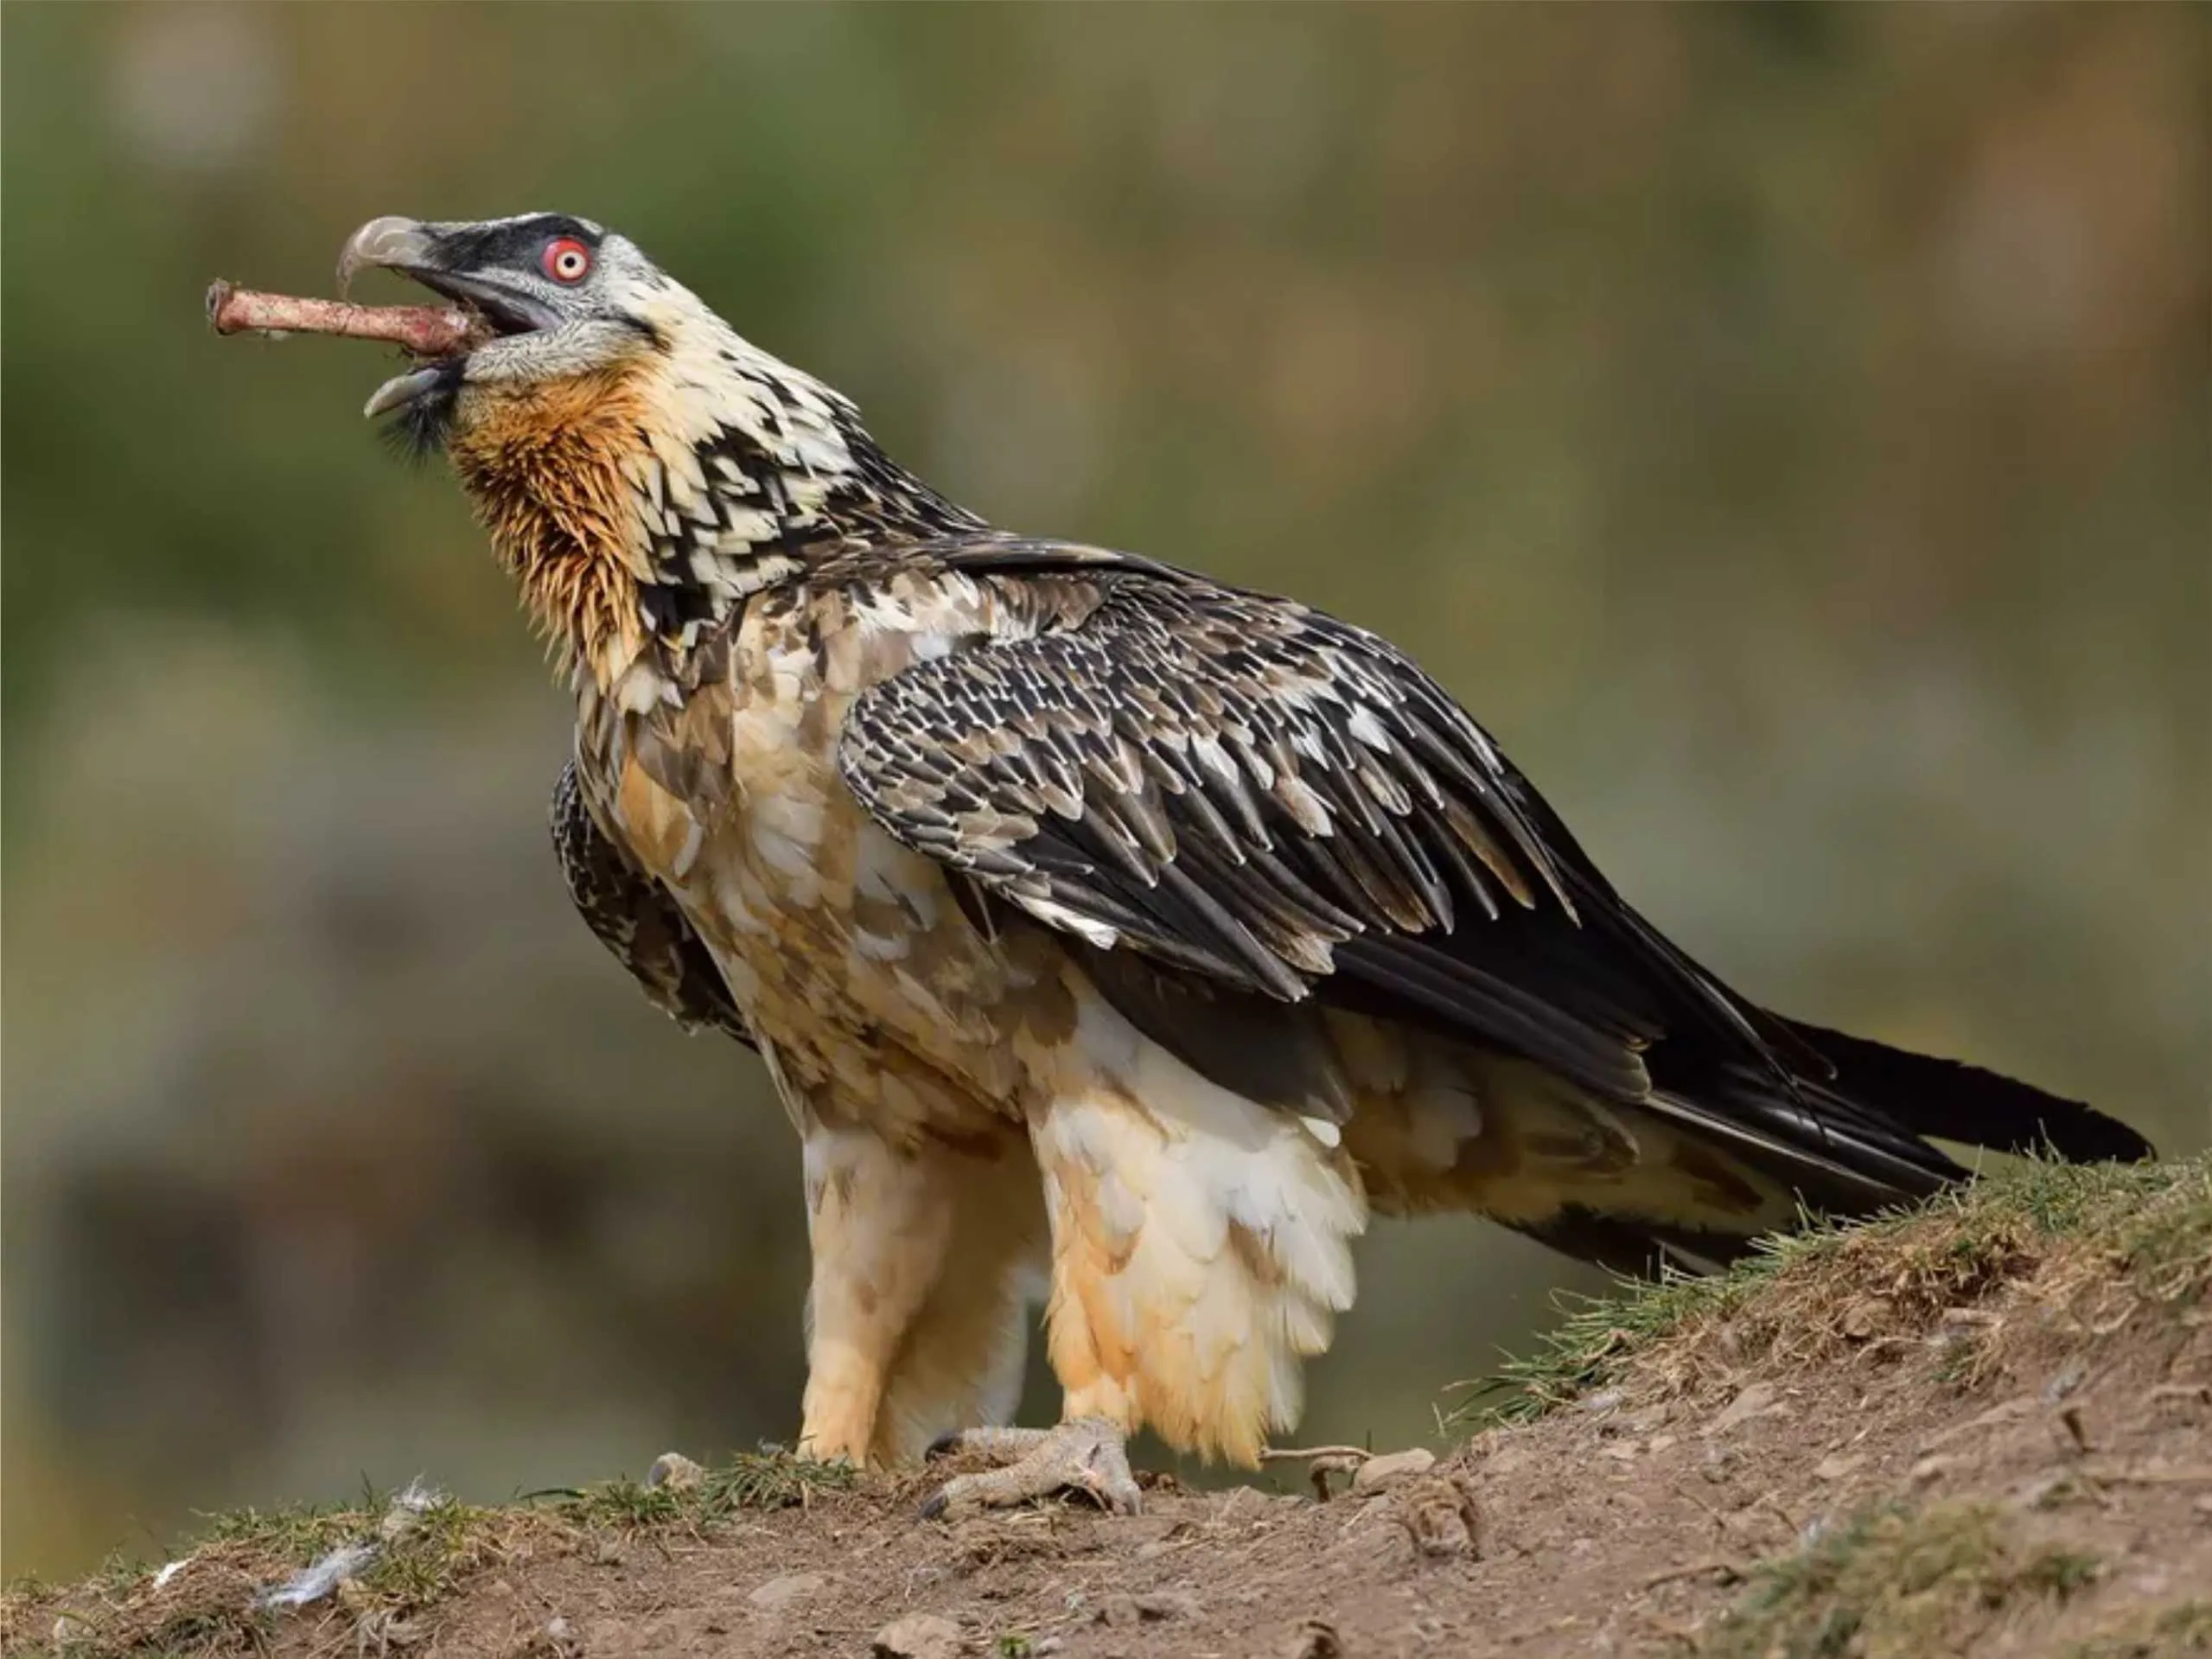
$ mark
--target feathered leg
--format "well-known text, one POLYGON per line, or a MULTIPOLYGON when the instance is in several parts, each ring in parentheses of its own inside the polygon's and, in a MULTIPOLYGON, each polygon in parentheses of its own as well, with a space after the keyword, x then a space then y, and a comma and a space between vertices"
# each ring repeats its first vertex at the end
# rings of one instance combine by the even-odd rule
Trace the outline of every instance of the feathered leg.
POLYGON ((805 1126, 805 1158, 813 1271, 807 1306, 809 1367, 800 1449, 815 1458, 877 1465, 910 1459, 949 1426, 1010 1415, 1020 1381, 1025 1309, 1036 1278, 1043 1232, 1033 1163, 1016 1131, 995 1156, 935 1147, 898 1149, 867 1130, 826 1127, 817 1120, 805 1126))
POLYGON ((1125 1437, 1148 1426, 1174 1445, 1249 1465, 1257 1463, 1267 1432, 1294 1424, 1301 1406, 1300 1362, 1326 1348, 1335 1315, 1352 1303, 1351 1242, 1366 1224, 1366 1202, 1351 1160, 1297 1117, 1253 1103, 1203 1079, 1094 999, 1080 1007, 1077 1044, 1058 1057, 1051 1103, 1031 1115, 1030 1130, 1053 1234, 1052 1291, 1048 1312, 1049 1357, 1067 1394, 1060 1427, 958 1436, 953 1445, 1017 1460, 1008 1468, 956 1479, 930 1503, 930 1514, 1003 1505, 1074 1487, 1123 1511, 1136 1507, 1125 1437))

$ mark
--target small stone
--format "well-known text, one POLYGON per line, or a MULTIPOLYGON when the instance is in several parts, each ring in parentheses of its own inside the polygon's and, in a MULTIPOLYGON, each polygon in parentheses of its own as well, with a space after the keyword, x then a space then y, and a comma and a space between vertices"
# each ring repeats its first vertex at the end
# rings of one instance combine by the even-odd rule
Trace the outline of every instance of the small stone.
POLYGON ((1884 1299, 1878 1298, 1865 1298, 1852 1303, 1845 1311, 1842 1322, 1842 1331, 1847 1339, 1862 1342, 1870 1339, 1879 1331, 1886 1322, 1889 1305, 1884 1299))
POLYGON ((1321 1619, 1309 1618, 1297 1628, 1281 1650, 1283 1659, 1343 1659, 1345 1650, 1340 1637, 1332 1625, 1321 1619))
POLYGON ((1863 1457, 1833 1454, 1821 1459, 1813 1471, 1816 1478, 1825 1481, 1833 1481, 1845 1478, 1861 1466, 1865 1460, 1863 1457))
POLYGON ((1141 1615, 1135 1598, 1125 1592, 1114 1592, 1103 1597, 1094 1615, 1097 1620, 1113 1629, 1125 1629, 1133 1627, 1140 1622, 1141 1615))
POLYGON ((746 1599, 751 1605, 768 1611, 775 1611, 790 1603, 816 1594, 828 1583, 827 1575, 819 1573, 803 1573, 779 1576, 764 1581, 748 1593, 746 1599))
POLYGON ((1941 1479, 1959 1465, 1960 1459, 1939 1454, 1921 1458, 1912 1465, 1908 1477, 1910 1484, 1916 1487, 1929 1485, 1941 1479))
POLYGON ((1403 1479, 1428 1472, 1436 1464, 1435 1455, 1425 1448, 1415 1447, 1368 1458, 1360 1465, 1352 1481, 1354 1491, 1376 1491, 1403 1479))
POLYGON ((563 1656, 575 1655, 578 1650, 579 1646, 570 1622, 563 1616, 557 1615, 545 1626, 544 1636, 547 1645, 554 1654, 563 1656))
POLYGON ((1747 1386, 1705 1430, 1708 1434, 1727 1432, 1753 1419, 1773 1411, 1779 1402, 1779 1390, 1772 1382, 1758 1381, 1747 1386))
POLYGON ((662 1454, 654 1460, 647 1473, 646 1483, 648 1488, 657 1489, 665 1487, 672 1490, 680 1491, 695 1488, 700 1484, 705 1472, 702 1465, 679 1452, 670 1452, 662 1454))
POLYGON ((1671 1433, 1661 1433, 1654 1436, 1648 1443, 1648 1451, 1653 1454, 1661 1453, 1671 1448, 1678 1443, 1677 1437, 1671 1433))
POLYGON ((908 1614, 881 1629, 873 1638, 871 1650, 874 1659, 959 1659, 963 1643, 959 1627, 951 1620, 932 1613, 908 1614))

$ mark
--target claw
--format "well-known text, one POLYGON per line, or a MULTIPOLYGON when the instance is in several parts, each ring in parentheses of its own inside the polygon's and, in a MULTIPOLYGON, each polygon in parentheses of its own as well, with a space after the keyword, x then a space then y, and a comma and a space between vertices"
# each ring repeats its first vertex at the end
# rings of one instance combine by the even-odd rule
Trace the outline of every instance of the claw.
POLYGON ((983 1473, 955 1477, 926 1502, 921 1513, 924 1519, 954 1517, 984 1509, 1010 1507, 1068 1490, 1080 1491, 1110 1512, 1131 1515, 1141 1512, 1142 1499, 1128 1465, 1124 1431, 1102 1419, 1074 1419, 1052 1430, 980 1428, 942 1437, 930 1450, 933 1457, 955 1451, 980 1452, 998 1460, 1002 1466, 983 1473))

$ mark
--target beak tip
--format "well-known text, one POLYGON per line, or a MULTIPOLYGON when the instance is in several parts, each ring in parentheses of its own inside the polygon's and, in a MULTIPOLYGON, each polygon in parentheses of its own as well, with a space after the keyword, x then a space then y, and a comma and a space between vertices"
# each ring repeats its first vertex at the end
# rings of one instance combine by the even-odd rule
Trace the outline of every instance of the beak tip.
POLYGON ((404 216, 388 215, 373 220, 358 229, 344 246, 336 269, 337 280, 341 294, 347 290, 354 276, 365 266, 395 267, 426 264, 432 243, 426 226, 404 216))

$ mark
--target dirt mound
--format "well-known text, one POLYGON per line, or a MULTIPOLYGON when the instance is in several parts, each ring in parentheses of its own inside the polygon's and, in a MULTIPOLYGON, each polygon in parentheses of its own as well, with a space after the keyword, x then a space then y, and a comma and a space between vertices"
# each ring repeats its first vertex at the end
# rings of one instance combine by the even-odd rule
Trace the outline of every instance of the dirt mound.
POLYGON ((916 1518, 924 1481, 891 1483, 769 1454, 742 1458, 681 1488, 622 1484, 486 1510, 416 1491, 354 1512, 228 1518, 181 1564, 116 1569, 75 1587, 18 1587, 0 1602, 0 1647, 80 1656, 391 1654, 581 1659, 602 1656, 1199 1656, 1658 1654, 1747 1656, 2064 1654, 2101 1659, 2212 1650, 2212 1162, 2117 1171, 2030 1165, 1909 1216, 1794 1238, 1723 1280, 1672 1283, 1576 1312, 1549 1353, 1512 1368, 1518 1389, 1443 1457, 1339 1458, 1329 1497, 1250 1488, 1199 1494, 1157 1480, 1141 1518, 1113 1520, 1074 1504, 940 1526, 916 1518))

